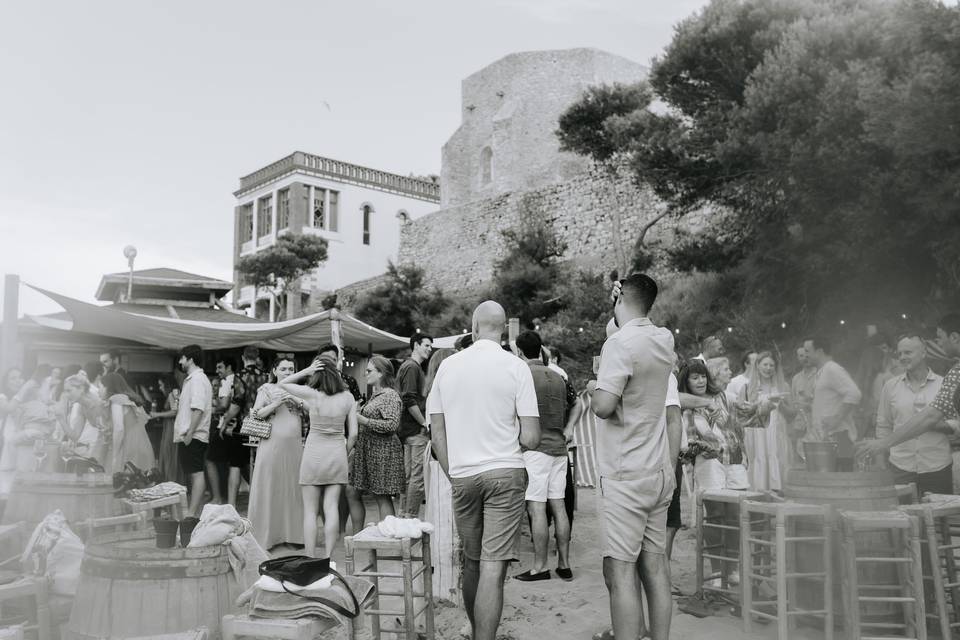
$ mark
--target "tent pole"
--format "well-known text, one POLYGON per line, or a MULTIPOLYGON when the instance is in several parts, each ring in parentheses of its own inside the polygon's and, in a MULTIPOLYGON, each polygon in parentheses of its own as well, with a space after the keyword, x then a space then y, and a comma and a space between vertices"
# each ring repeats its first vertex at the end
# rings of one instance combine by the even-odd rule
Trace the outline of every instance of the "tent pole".
POLYGON ((330 321, 331 341, 337 348, 340 355, 338 363, 338 369, 342 369, 342 365, 344 353, 342 335, 342 327, 339 309, 334 308, 330 310, 330 321))
POLYGON ((3 298, 4 304, 2 334, 0 338, 0 371, 5 371, 19 364, 16 351, 18 338, 19 296, 19 276, 15 274, 6 274, 4 281, 4 291, 3 298))

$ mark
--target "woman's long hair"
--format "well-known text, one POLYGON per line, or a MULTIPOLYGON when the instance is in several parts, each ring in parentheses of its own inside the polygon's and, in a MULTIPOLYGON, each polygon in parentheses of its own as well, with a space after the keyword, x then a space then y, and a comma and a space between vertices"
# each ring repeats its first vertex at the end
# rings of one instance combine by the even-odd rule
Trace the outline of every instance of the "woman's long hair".
POLYGON ((328 356, 322 356, 318 359, 324 365, 322 369, 316 371, 310 378, 306 385, 329 396, 332 396, 347 390, 346 384, 337 368, 336 360, 328 356))
POLYGON ((390 360, 383 356, 379 355, 374 355, 369 358, 369 364, 373 366, 381 375, 380 387, 384 389, 388 388, 396 390, 396 380, 394 368, 390 360))
POLYGON ((424 396, 427 396, 431 390, 439 367, 443 360, 456 353, 456 349, 444 348, 435 350, 429 361, 426 375, 424 396))
POLYGON ((713 397, 724 392, 718 387, 704 362, 698 359, 693 359, 685 364, 680 370, 678 377, 678 390, 683 393, 694 394, 690 388, 689 379, 691 375, 696 374, 704 376, 707 381, 705 395, 713 397))
POLYGON ((754 361, 750 366, 747 373, 749 381, 746 387, 746 400, 753 402, 757 400, 761 381, 760 380, 759 366, 761 361, 768 358, 772 359, 775 364, 775 368, 772 378, 772 385, 777 392, 788 392, 790 389, 786 383, 780 361, 772 351, 766 350, 759 353, 754 361))
POLYGON ((131 401, 142 408, 145 406, 144 399, 135 391, 131 388, 123 377, 119 374, 114 372, 104 374, 101 378, 101 383, 106 393, 108 399, 114 395, 121 394, 127 395, 131 401))

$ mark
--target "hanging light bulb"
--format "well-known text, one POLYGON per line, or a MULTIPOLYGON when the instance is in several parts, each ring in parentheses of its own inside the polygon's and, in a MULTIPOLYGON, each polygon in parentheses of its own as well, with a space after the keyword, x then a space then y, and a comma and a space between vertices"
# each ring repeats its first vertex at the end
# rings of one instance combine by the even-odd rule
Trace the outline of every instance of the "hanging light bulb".
POLYGON ((901 314, 902 319, 906 320, 908 318, 907 314, 903 313, 905 314, 901 314))
POLYGON ((786 323, 784 322, 781 323, 781 328, 784 329, 786 328, 786 323))
POLYGON ((675 332, 678 336, 680 333, 680 329, 678 328, 679 329, 675 329, 675 332))
POLYGON ((583 326, 582 328, 581 326, 578 331, 580 333, 582 333, 584 330, 583 326))
POLYGON ((732 333, 733 329, 732 327, 728 327, 727 329, 728 333, 732 333))
POLYGON ((840 322, 841 325, 845 325, 845 320, 841 319, 840 322))

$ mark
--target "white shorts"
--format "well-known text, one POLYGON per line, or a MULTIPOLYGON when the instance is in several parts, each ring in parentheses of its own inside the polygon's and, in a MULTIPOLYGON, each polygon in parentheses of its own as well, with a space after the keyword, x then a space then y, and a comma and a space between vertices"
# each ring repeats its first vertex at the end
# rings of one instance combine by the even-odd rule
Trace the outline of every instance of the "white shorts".
POLYGON ((523 455, 524 463, 528 478, 528 484, 525 497, 526 501, 543 502, 555 499, 561 500, 565 498, 566 480, 566 473, 568 461, 567 456, 554 456, 535 451, 524 451, 523 455))

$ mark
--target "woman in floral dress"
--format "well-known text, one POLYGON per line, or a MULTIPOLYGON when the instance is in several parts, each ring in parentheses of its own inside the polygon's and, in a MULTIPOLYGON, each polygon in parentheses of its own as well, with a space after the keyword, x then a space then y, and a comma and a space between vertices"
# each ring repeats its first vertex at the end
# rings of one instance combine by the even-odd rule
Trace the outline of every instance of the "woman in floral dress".
POLYGON ((403 409, 400 395, 395 389, 395 375, 393 367, 389 360, 381 356, 373 356, 368 362, 365 375, 366 383, 374 388, 372 394, 358 415, 359 432, 350 469, 350 483, 347 493, 355 529, 362 528, 366 515, 362 499, 362 493, 369 493, 376 499, 380 520, 395 513, 392 496, 401 494, 405 489, 405 480, 403 462, 403 447, 397 435, 403 409))

